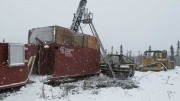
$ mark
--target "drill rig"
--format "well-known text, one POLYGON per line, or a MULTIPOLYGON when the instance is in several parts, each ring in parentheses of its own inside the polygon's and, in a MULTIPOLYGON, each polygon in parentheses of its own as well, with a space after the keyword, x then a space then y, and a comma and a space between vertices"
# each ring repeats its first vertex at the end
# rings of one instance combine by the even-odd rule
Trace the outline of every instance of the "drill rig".
POLYGON ((133 75, 134 73, 134 68, 133 70, 134 62, 129 59, 129 62, 126 61, 127 59, 128 58, 123 55, 122 54, 120 55, 106 54, 106 52, 100 39, 98 34, 92 21, 93 19, 93 13, 88 12, 88 9, 85 8, 87 3, 87 0, 81 0, 79 4, 78 8, 75 14, 74 15, 73 22, 70 28, 72 30, 77 32, 79 29, 83 32, 82 28, 80 24, 82 23, 83 24, 89 25, 89 26, 91 30, 93 35, 96 37, 98 42, 100 46, 101 53, 102 59, 100 65, 101 63, 101 72, 104 74, 114 78, 119 77, 118 75, 120 74, 124 74, 124 71, 126 75, 128 74, 133 75), (118 63, 112 62, 112 61, 114 57, 118 57, 118 63), (125 66, 126 68, 123 68, 125 66), (122 67, 123 69, 121 69, 122 67))

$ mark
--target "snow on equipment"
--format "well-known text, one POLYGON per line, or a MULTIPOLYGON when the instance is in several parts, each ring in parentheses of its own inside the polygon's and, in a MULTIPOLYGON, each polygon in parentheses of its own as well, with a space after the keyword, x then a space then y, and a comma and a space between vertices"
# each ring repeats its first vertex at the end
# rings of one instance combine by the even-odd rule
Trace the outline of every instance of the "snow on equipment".
POLYGON ((48 79, 48 80, 53 81, 57 81, 63 78, 71 78, 82 76, 86 76, 90 75, 99 74, 100 72, 100 52, 98 40, 96 37, 82 33, 78 32, 80 27, 80 24, 85 13, 85 8, 87 1, 88 0, 81 0, 79 4, 79 6, 76 12, 74 15, 73 21, 71 26, 70 29, 58 26, 52 26, 37 28, 33 28, 33 29, 29 31, 29 36, 28 38, 29 44, 36 44, 37 47, 38 45, 38 51, 36 57, 35 66, 34 70, 31 70, 41 75, 50 75, 48 79))
POLYGON ((131 74, 131 77, 134 74, 132 66, 133 62, 129 62, 124 64, 120 61, 126 59, 121 55, 107 55, 92 21, 93 19, 93 14, 88 12, 88 9, 85 8, 87 0, 81 0, 78 8, 74 16, 72 24, 70 29, 65 28, 60 26, 51 26, 36 28, 29 30, 28 37, 28 44, 24 45, 25 44, 20 44, 0 43, 0 69, 1 67, 0 76, 0 89, 10 88, 18 86, 25 85, 29 81, 29 77, 33 74, 44 75, 49 75, 45 82, 52 81, 61 81, 65 78, 72 78, 81 77, 98 74, 102 71, 104 73, 108 71, 114 79, 120 74, 117 71, 127 72, 131 74), (81 28, 80 23, 89 25, 93 35, 88 35, 83 33, 82 26, 81 28), (103 60, 102 60, 106 67, 100 66, 100 59, 101 55, 103 60), (115 58, 115 56, 119 58, 117 63, 112 62, 115 58), (80 28, 82 33, 78 32, 80 28))
POLYGON ((162 50, 159 50, 155 51, 146 51, 144 52, 144 56, 143 60, 144 62, 143 67, 139 67, 138 69, 142 71, 159 71, 163 70, 172 69, 176 66, 174 66, 174 61, 171 60, 167 58, 167 52, 166 50, 160 51, 162 50))

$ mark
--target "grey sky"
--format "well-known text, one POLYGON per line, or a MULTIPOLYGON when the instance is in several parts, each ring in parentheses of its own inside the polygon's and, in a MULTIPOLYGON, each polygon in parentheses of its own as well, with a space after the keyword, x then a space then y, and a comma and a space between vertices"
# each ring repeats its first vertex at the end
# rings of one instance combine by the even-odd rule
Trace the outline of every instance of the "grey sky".
MULTIPOLYGON (((117 51, 119 48, 120 44, 123 44, 124 52, 131 49, 136 55, 139 49, 142 52, 149 48, 147 46, 151 45, 153 49, 164 49, 168 50, 172 44, 176 50, 176 44, 179 39, 180 41, 180 0, 88 0, 87 6, 90 11, 94 13, 94 24, 104 45, 106 49, 110 50, 112 44, 117 51)), ((0 42, 4 37, 7 42, 15 42, 26 43, 28 30, 32 28, 48 26, 54 25, 58 25, 66 27, 70 27, 72 22, 73 14, 76 10, 80 0, 0 0, 0 42)))

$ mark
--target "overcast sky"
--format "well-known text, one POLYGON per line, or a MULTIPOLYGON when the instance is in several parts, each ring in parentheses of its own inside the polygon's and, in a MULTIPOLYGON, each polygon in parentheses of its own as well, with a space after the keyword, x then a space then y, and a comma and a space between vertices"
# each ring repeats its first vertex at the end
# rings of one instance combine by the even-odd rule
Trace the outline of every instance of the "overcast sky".
MULTIPOLYGON (((110 47, 114 46, 115 49, 119 51, 120 44, 122 44, 124 48, 124 53, 131 49, 136 55, 140 49, 141 53, 142 52, 148 49, 149 45, 151 45, 152 49, 159 50, 163 49, 170 50, 170 45, 173 45, 176 50, 177 40, 180 40, 180 0, 88 0, 87 5, 90 11, 94 13, 94 19, 93 21, 104 47, 110 51, 110 47)), ((70 27, 73 17, 73 13, 76 12, 78 5, 80 0, 0 0, 0 42, 2 42, 3 38, 8 42, 14 42, 27 43, 28 30, 32 29, 32 28, 49 26, 53 25, 57 25, 65 27, 70 27)), ((90 34, 92 32, 86 32, 90 34)))

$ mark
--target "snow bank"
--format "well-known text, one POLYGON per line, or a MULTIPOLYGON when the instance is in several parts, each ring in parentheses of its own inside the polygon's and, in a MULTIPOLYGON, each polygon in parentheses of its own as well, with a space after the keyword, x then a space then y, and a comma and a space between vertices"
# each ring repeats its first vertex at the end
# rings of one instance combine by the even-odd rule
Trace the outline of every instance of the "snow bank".
POLYGON ((122 89, 122 87, 115 86, 104 87, 97 88, 99 87, 93 85, 97 84, 97 80, 102 80, 100 79, 95 79, 90 78, 91 82, 85 80, 79 81, 73 83, 63 84, 57 87, 53 87, 50 85, 44 84, 42 83, 43 77, 36 76, 32 76, 31 79, 35 80, 36 82, 32 84, 29 84, 21 88, 19 92, 12 93, 7 97, 2 100, 7 101, 121 101, 163 101, 179 101, 180 97, 180 67, 176 67, 175 69, 166 71, 156 72, 148 71, 150 72, 136 72, 134 77, 133 78, 134 81, 139 81, 138 88, 128 89, 122 89), (89 86, 86 88, 87 84, 89 86))

